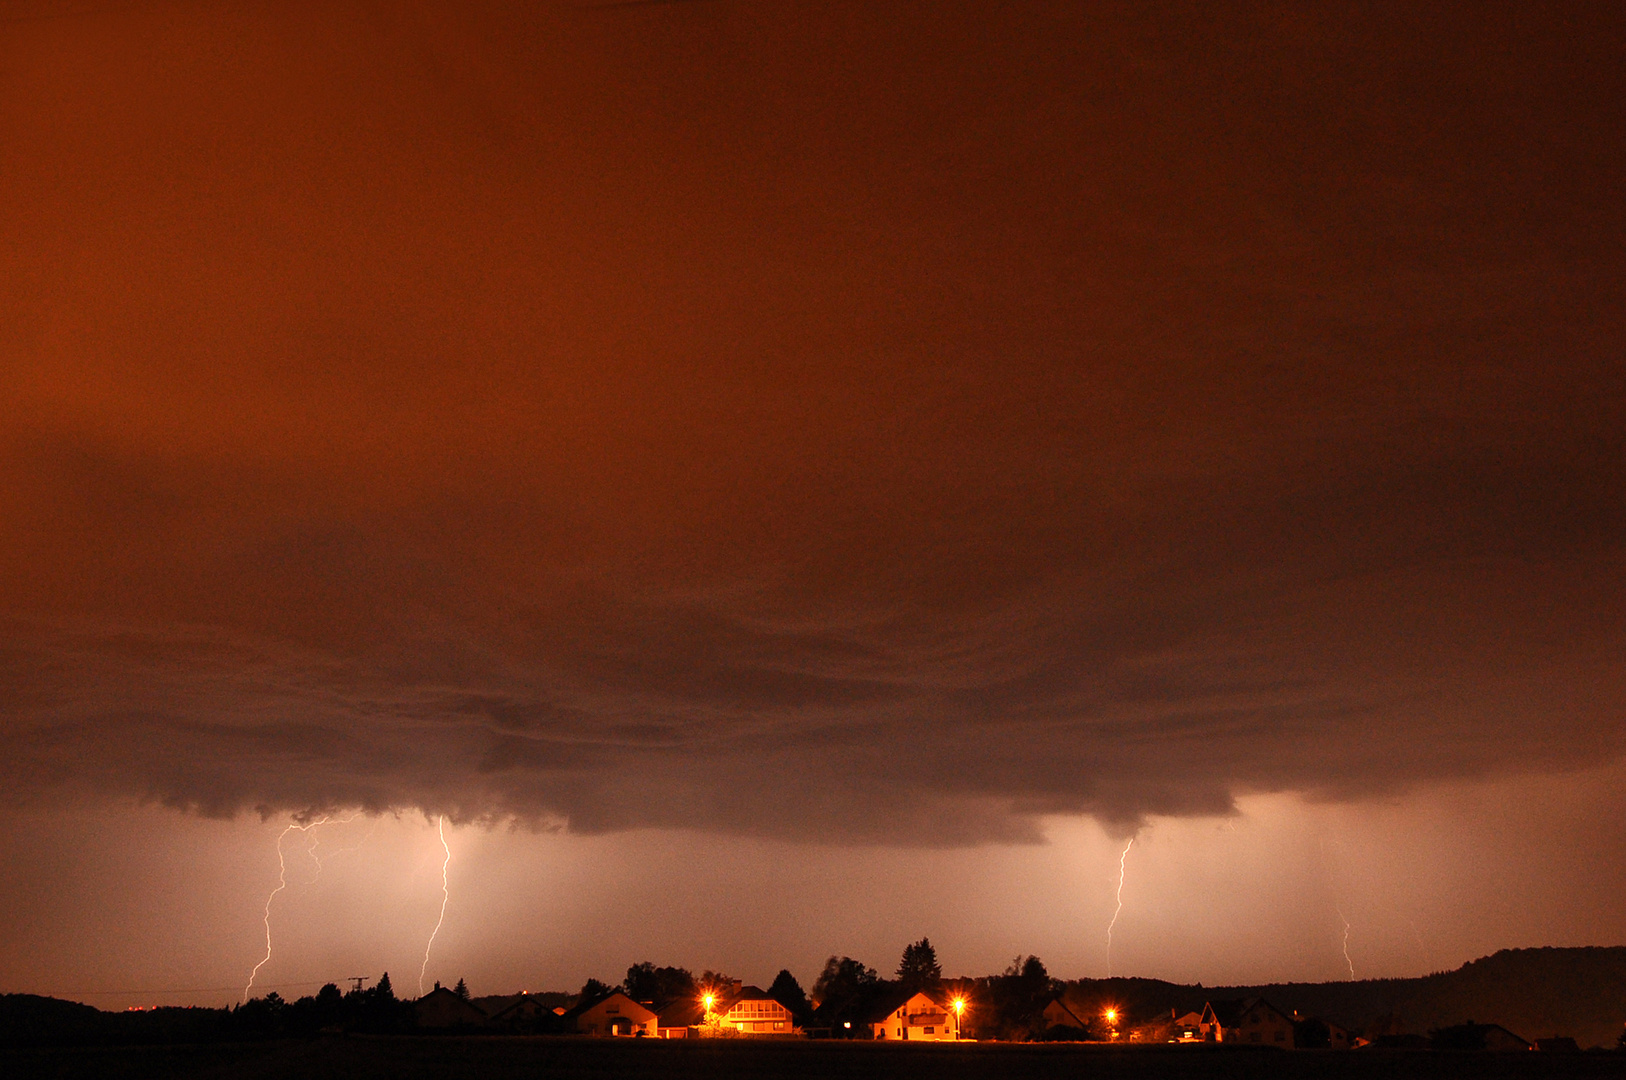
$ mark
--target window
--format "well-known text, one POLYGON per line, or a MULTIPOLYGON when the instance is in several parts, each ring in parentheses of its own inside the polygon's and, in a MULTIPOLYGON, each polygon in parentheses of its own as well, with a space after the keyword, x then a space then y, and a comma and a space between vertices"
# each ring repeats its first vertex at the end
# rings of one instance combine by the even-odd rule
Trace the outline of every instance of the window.
POLYGON ((1261 1032, 1255 1031, 1250 1033, 1250 1041, 1255 1042, 1261 1042, 1261 1032))
POLYGON ((925 1034, 930 1035, 935 1033, 935 1029, 934 1026, 926 1026, 923 1030, 925 1034))

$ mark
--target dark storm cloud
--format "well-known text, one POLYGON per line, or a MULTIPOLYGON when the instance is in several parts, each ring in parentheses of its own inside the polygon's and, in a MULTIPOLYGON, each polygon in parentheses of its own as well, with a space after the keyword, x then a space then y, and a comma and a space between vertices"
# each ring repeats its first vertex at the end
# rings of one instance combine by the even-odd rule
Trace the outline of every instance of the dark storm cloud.
POLYGON ((132 792, 207 813, 401 806, 602 831, 652 825, 919 846, 1034 837, 1036 814, 1085 812, 1126 830, 1146 815, 1223 813, 1238 792, 1285 789, 1338 800, 1400 790, 1423 779, 1571 768, 1626 753, 1621 613, 1626 565, 1626 367, 1623 363, 1620 20, 1595 9, 1355 16, 1307 10, 920 9, 711 3, 606 12, 203 6, 9 27, 3 124, 8 243, 0 253, 17 317, 3 333, 0 704, 7 797, 132 792))

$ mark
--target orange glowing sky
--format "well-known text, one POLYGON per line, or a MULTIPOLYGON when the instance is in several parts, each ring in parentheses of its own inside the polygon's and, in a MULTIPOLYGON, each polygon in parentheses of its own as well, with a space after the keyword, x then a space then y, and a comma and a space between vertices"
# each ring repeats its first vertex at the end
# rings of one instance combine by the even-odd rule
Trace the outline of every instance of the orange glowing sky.
MULTIPOLYGON (((1624 17, 1603 6, 1278 7, 685 2, 645 5, 21 1, 0 8, 0 789, 31 828, 5 855, 37 877, 0 886, 22 929, 0 932, 0 991, 146 978, 138 955, 68 961, 42 944, 83 933, 82 899, 141 880, 120 926, 149 925, 172 871, 101 852, 53 863, 52 842, 140 818, 196 839, 190 890, 224 899, 243 853, 271 851, 257 818, 332 808, 402 811, 401 852, 424 840, 404 823, 444 813, 514 889, 579 861, 599 902, 638 892, 663 835, 726 881, 774 881, 802 851, 819 878, 783 882, 794 919, 750 923, 726 962, 771 979, 775 955, 849 951, 803 893, 837 897, 878 951, 945 875, 994 906, 933 933, 992 969, 1026 946, 990 926, 998 909, 1089 974, 1126 837, 1163 833, 1164 932, 1216 887, 1301 910, 1319 935, 1327 870, 1297 839, 1204 871, 1206 831, 1240 819, 1280 838, 1302 817, 1349 847, 1414 844, 1400 806, 1428 823, 1430 855, 1401 877, 1476 914, 1431 964, 1511 943, 1617 943, 1626 937, 1614 786, 1626 749, 1626 342, 1624 17), (1540 906, 1555 869, 1531 865, 1517 815, 1462 814, 1458 799, 1496 808, 1517 793, 1559 847, 1587 851, 1571 920, 1540 906), (1051 912, 1077 886, 1077 933, 1022 907, 1024 893, 1051 912), (1100 886, 1062 880, 1077 859, 1099 863, 1100 886)), ((1125 889, 1124 960, 1192 978, 1326 975, 1294 944, 1134 951, 1150 902, 1125 889)), ((610 975, 647 952, 698 966, 699 908, 631 951, 530 938, 538 979, 610 975)), ((198 917, 200 948, 160 981, 178 987, 255 945, 257 879, 198 917)), ((529 978, 457 925, 455 894, 446 931, 489 981, 529 978)), ((338 932, 308 964, 383 964, 396 945, 350 945, 338 932)), ((1378 860, 1337 887, 1371 897, 1402 885, 1378 860)), ((1384 964, 1422 965, 1401 928, 1384 964)), ((671 891, 711 887, 677 867, 671 891)))

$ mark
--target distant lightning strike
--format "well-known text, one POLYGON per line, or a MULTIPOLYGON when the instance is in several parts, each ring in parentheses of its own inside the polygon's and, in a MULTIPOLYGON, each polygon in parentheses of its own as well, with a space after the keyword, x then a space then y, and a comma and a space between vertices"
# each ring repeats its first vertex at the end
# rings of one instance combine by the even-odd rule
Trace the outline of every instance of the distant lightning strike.
POLYGON ((449 896, 449 888, 448 869, 451 856, 451 852, 444 833, 444 815, 440 815, 438 822, 438 833, 444 852, 442 875, 443 899, 438 920, 427 942, 418 982, 420 997, 424 992, 423 986, 433 944, 443 923, 449 896))
POLYGON ((286 864, 283 849, 283 841, 289 832, 297 830, 308 836, 311 830, 325 823, 329 819, 325 816, 318 820, 302 826, 292 822, 279 834, 276 845, 279 862, 279 884, 271 891, 265 903, 263 916, 266 950, 264 957, 254 966, 244 990, 243 1001, 247 1002, 258 971, 270 960, 272 953, 272 941, 270 919, 270 910, 275 897, 287 887, 286 864))
POLYGON ((1106 974, 1109 979, 1112 974, 1112 936, 1115 925, 1123 906, 1122 893, 1126 871, 1126 859, 1135 838, 1131 837, 1120 855, 1120 868, 1116 896, 1117 907, 1107 929, 1107 966, 1106 974))
POLYGON ((1342 949, 1351 981, 1356 980, 1355 972, 1348 948, 1348 941, 1351 924, 1339 909, 1335 908, 1343 924, 1342 943, 1342 949))

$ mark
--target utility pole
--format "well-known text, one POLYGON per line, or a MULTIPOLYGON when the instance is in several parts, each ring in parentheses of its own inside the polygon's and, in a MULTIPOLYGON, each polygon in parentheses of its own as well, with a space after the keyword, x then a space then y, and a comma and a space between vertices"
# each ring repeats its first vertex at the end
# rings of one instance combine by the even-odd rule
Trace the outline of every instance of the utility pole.
POLYGON ((364 982, 371 977, 363 976, 348 977, 347 981, 353 982, 353 991, 359 993, 362 991, 364 982))

